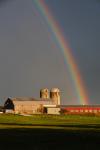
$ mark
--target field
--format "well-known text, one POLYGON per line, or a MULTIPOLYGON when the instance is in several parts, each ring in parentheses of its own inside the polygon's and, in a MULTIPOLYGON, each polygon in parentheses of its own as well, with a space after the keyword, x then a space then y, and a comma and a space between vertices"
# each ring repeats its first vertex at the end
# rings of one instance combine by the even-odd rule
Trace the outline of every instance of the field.
POLYGON ((99 150, 100 148, 100 116, 94 116, 64 115, 59 116, 55 115, 39 115, 27 116, 13 115, 9 115, 1 114, 0 117, 0 146, 3 150, 6 149, 12 149, 16 150, 20 149, 35 150, 50 150, 55 149, 59 150, 74 149, 85 149, 83 150, 94 149, 99 150))

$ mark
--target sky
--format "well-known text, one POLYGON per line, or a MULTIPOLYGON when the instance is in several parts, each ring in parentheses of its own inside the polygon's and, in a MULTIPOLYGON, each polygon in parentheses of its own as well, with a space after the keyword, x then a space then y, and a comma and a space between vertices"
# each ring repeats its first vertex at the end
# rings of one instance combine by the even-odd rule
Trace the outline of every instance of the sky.
MULTIPOLYGON (((61 91, 61 98, 62 104, 80 104, 75 98, 71 96, 68 85, 67 67, 64 62, 64 58, 61 51, 59 47, 54 44, 52 34, 48 34, 49 30, 45 22, 45 19, 35 13, 37 11, 34 5, 34 0, 0 0, 0 103, 3 104, 8 97, 30 97, 39 98, 39 92, 41 88, 46 88, 50 89, 54 87, 58 87, 61 91)), ((64 36, 70 46, 81 75, 81 77, 84 83, 86 92, 87 92, 89 97, 88 102, 90 104, 100 104, 100 1, 98 0, 44 0, 50 11, 52 12, 53 16, 58 23, 62 30, 64 36)))

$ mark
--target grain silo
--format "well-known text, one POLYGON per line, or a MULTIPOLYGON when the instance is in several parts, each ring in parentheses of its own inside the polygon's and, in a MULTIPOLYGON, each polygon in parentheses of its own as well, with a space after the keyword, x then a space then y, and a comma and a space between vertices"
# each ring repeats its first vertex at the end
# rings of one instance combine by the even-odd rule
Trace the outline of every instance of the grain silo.
POLYGON ((46 87, 45 89, 41 89, 40 92, 40 98, 43 99, 48 99, 49 97, 49 91, 46 87))
POLYGON ((50 92, 50 98, 56 103, 54 104, 60 105, 60 90, 57 88, 52 88, 50 92))

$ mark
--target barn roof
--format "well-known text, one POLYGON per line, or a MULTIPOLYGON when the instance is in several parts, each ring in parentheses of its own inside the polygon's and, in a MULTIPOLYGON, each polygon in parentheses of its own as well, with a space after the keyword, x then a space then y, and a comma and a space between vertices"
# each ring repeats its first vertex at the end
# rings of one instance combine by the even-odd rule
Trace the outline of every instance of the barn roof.
POLYGON ((21 97, 11 98, 11 97, 7 99, 8 101, 8 99, 14 101, 53 101, 50 99, 37 99, 30 97, 21 97))
POLYGON ((11 105, 12 104, 17 106, 18 105, 41 105, 42 103, 42 105, 46 104, 47 105, 51 105, 55 104, 53 100, 49 99, 48 100, 44 99, 37 99, 26 97, 19 97, 17 98, 9 98, 5 101, 4 105, 6 108, 7 105, 11 105))
POLYGON ((100 105, 96 104, 98 105, 63 105, 59 106, 62 108, 71 107, 100 107, 100 105))
POLYGON ((31 98, 27 97, 18 97, 14 98, 7 98, 13 101, 36 101, 36 99, 29 97, 31 98))

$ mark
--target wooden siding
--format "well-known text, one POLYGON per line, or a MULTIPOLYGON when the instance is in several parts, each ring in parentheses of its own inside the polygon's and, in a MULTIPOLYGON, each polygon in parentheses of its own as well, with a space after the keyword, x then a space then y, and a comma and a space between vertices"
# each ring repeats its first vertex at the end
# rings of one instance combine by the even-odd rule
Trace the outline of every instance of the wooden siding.
POLYGON ((28 101, 28 98, 24 99, 18 99, 16 98, 12 99, 8 98, 4 105, 5 110, 14 110, 12 111, 16 114, 23 114, 21 113, 26 114, 30 114, 43 113, 43 105, 55 105, 54 101, 50 100, 35 100, 31 99, 31 100, 29 99, 28 101))

